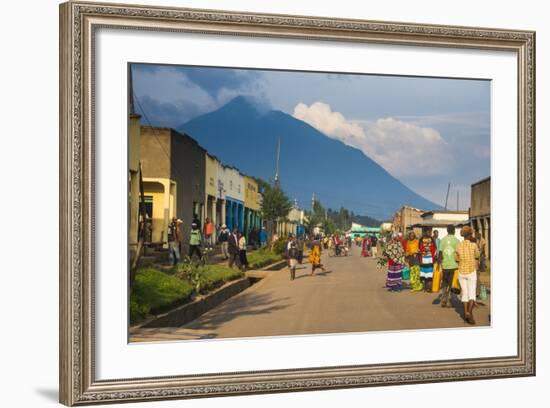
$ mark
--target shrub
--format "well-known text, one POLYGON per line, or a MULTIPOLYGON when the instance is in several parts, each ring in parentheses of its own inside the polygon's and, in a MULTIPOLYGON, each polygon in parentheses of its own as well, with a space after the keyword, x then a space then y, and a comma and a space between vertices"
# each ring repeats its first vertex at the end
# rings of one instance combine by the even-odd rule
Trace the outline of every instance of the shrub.
POLYGON ((188 282, 193 288, 196 293, 202 293, 224 283, 244 276, 243 272, 239 270, 235 270, 224 265, 207 265, 197 264, 190 262, 182 262, 184 263, 177 265, 176 276, 188 282))
POLYGON ((211 289, 223 283, 238 279, 244 276, 244 274, 242 271, 234 269, 224 265, 208 265, 203 267, 202 268, 202 273, 204 286, 203 287, 203 291, 206 290, 211 289))
POLYGON ((132 323, 138 321, 143 318, 148 314, 150 313, 150 307, 147 305, 138 303, 134 296, 131 296, 130 303, 130 320, 132 323))
POLYGON ((282 256, 285 254, 286 250, 286 246, 288 242, 288 239, 284 237, 280 237, 272 244, 273 250, 274 253, 278 255, 282 256))
POLYGON ((154 313, 163 311, 176 304, 181 303, 190 297, 193 292, 193 288, 189 283, 174 276, 172 276, 153 268, 145 268, 137 271, 135 281, 132 290, 130 300, 130 317, 132 323, 144 317, 150 312, 154 313))
POLYGON ((224 265, 204 265, 185 262, 165 272, 151 267, 138 270, 136 274, 136 278, 132 288, 129 305, 130 311, 130 323, 135 324, 144 318, 150 313, 154 314, 163 312, 190 300, 194 293, 204 293, 230 281, 243 277, 244 273, 224 265))
POLYGON ((253 251, 248 254, 248 260, 251 268, 261 268, 265 266, 269 265, 282 259, 282 255, 277 254, 265 248, 258 249, 260 250, 253 251))

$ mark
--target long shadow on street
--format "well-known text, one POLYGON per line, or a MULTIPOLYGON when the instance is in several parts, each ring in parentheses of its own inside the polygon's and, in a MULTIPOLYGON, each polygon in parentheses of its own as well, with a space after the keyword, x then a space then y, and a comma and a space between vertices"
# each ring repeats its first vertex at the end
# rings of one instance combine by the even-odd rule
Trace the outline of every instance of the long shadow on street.
POLYGON ((290 304, 287 297, 274 300, 270 293, 248 293, 244 292, 237 297, 223 303, 197 319, 181 327, 182 328, 193 329, 210 330, 214 331, 220 326, 238 317, 249 316, 264 315, 287 308, 290 304))

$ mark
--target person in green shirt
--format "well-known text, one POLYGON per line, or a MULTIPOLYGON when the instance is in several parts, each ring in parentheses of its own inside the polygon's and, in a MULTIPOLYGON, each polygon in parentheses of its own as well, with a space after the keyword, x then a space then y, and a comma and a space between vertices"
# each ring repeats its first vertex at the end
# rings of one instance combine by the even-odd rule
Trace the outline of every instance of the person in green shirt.
POLYGON ((457 246, 459 242, 458 238, 455 235, 455 225, 447 225, 447 231, 448 235, 441 239, 439 247, 440 258, 442 263, 442 268, 443 272, 441 288, 441 307, 452 307, 451 302, 451 298, 452 294, 451 290, 452 282, 455 271, 458 267, 455 256, 457 246))
POLYGON ((200 261, 202 258, 200 247, 202 241, 202 237, 201 232, 197 223, 193 223, 191 227, 190 237, 189 242, 189 258, 192 259, 194 253, 196 253, 200 261))

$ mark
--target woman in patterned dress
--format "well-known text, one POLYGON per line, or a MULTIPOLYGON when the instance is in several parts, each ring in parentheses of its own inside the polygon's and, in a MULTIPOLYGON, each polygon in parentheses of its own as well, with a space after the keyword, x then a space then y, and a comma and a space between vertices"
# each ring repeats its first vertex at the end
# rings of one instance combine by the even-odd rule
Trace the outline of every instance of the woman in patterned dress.
POLYGON ((419 241, 417 238, 415 233, 412 231, 409 233, 405 251, 407 263, 408 263, 410 271, 410 285, 411 291, 416 292, 421 291, 423 287, 420 277, 419 254, 419 241))
POLYGON ((325 273, 325 269, 321 262, 321 252, 322 254, 321 246, 321 242, 320 237, 315 237, 315 238, 312 244, 312 248, 308 260, 312 267, 311 275, 314 275, 315 269, 320 268, 325 273))
POLYGON ((384 254, 388 260, 388 269, 386 283, 387 292, 400 292, 402 289, 402 273, 405 262, 405 255, 402 243, 395 234, 386 247, 384 254))
POLYGON ((432 288, 433 272, 433 268, 435 259, 435 255, 436 249, 435 244, 428 228, 423 229, 423 235, 421 239, 419 244, 420 258, 420 278, 424 287, 424 291, 431 292, 432 288))

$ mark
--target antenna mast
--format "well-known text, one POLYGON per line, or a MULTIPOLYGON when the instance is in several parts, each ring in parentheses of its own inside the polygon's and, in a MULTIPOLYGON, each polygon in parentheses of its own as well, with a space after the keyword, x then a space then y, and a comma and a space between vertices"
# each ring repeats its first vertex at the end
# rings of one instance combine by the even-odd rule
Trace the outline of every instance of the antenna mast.
POLYGON ((277 151, 276 167, 275 180, 275 185, 278 186, 280 185, 279 174, 279 169, 280 151, 280 141, 281 143, 280 136, 278 140, 277 151))
POLYGON ((450 183, 449 181, 448 188, 446 196, 445 206, 445 210, 447 210, 448 201, 450 189, 450 183))

